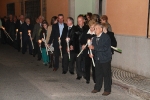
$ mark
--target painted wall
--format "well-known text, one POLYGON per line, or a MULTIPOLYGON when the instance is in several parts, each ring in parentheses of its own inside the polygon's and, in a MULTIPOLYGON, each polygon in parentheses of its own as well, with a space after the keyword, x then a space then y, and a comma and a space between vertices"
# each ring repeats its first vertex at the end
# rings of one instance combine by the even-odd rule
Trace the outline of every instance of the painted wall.
POLYGON ((62 14, 64 14, 65 19, 66 21, 66 19, 69 15, 68 14, 69 12, 68 7, 69 9, 68 4, 69 6, 68 2, 69 4, 68 0, 47 0, 47 6, 46 4, 47 10, 47 17, 46 18, 49 23, 52 16, 56 16, 61 13, 62 14))
POLYGON ((112 26, 113 31, 116 33, 116 37, 118 45, 118 48, 120 48, 123 50, 122 54, 116 53, 113 56, 112 62, 112 66, 116 67, 135 73, 143 76, 150 77, 150 71, 149 73, 150 67, 150 51, 149 53, 150 47, 150 39, 148 39, 146 38, 147 34, 147 29, 148 9, 148 0, 107 0, 106 3, 106 16, 107 14, 109 18, 109 22, 112 26))
POLYGON ((147 33, 147 26, 148 10, 148 0, 107 0, 107 4, 106 13, 108 15, 109 19, 109 21, 112 26, 113 31, 117 34, 129 35, 134 36, 142 36, 146 37, 147 33))
POLYGON ((3 17, 7 15, 7 4, 10 3, 15 3, 15 13, 18 17, 21 13, 21 9, 19 9, 20 7, 20 2, 19 1, 21 0, 0 0, 0 5, 1 9, 0 7, 1 12, 0 13, 0 17, 3 17))

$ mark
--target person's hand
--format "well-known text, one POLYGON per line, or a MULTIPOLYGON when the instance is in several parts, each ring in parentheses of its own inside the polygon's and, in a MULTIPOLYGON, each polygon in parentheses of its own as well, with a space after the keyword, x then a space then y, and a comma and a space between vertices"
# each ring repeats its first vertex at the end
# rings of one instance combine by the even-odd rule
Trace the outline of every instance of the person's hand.
POLYGON ((86 49, 85 48, 85 45, 82 45, 82 50, 86 49))
POLYGON ((71 44, 70 49, 70 50, 74 50, 74 48, 71 44))
POLYGON ((59 49, 62 49, 62 46, 59 46, 59 49))
POLYGON ((49 48, 51 45, 52 44, 48 44, 49 48))
POLYGON ((66 40, 68 43, 70 40, 70 38, 67 37, 66 40))
POLYGON ((92 58, 93 58, 93 54, 89 54, 89 57, 92 58))
POLYGON ((94 50, 94 46, 92 45, 88 46, 90 48, 88 49, 94 50))
POLYGON ((67 47, 67 52, 70 52, 70 48, 67 47))

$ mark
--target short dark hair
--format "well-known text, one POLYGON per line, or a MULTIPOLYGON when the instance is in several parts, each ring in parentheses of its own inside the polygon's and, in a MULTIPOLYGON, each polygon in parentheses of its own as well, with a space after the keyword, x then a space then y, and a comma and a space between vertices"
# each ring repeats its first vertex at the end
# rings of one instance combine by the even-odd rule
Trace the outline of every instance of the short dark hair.
POLYGON ((45 19, 44 21, 43 19, 42 24, 47 24, 48 27, 48 23, 45 19))
POLYGON ((71 17, 66 18, 69 19, 74 25, 74 19, 71 17))
POLYGON ((62 14, 58 14, 58 18, 59 16, 63 16, 64 18, 64 15, 62 14))
POLYGON ((51 19, 51 23, 50 21, 51 25, 53 25, 55 21, 56 21, 58 17, 57 16, 53 16, 51 19))

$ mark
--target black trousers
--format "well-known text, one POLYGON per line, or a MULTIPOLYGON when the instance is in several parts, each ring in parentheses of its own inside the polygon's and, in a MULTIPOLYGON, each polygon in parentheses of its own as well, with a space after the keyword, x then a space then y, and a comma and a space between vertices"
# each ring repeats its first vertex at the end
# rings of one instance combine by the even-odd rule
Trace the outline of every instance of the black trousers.
POLYGON ((22 53, 25 53, 27 50, 27 45, 29 48, 29 54, 32 54, 32 45, 30 40, 29 39, 24 41, 23 42, 22 49, 22 53))
POLYGON ((104 79, 104 91, 107 92, 111 92, 111 61, 104 63, 100 63, 100 61, 96 61, 95 66, 96 64, 95 68, 95 72, 96 82, 94 89, 100 91, 102 87, 103 81, 104 79))
POLYGON ((54 48, 54 68, 58 69, 59 67, 59 60, 60 52, 59 48, 54 48))
POLYGON ((75 65, 76 55, 75 53, 70 53, 70 60, 69 62, 69 58, 68 54, 63 54, 62 65, 63 71, 67 71, 66 72, 68 71, 68 67, 70 72, 74 72, 75 65))
POLYGON ((92 67, 92 75, 94 83, 95 83, 95 67, 93 66, 92 59, 88 56, 90 55, 86 55, 85 58, 85 68, 86 80, 89 81, 90 81, 91 71, 91 65, 92 67))
POLYGON ((3 30, 0 29, 1 31, 1 43, 5 44, 7 42, 6 39, 7 39, 6 35, 3 30))
POLYGON ((80 56, 76 58, 76 69, 77 77, 81 77, 84 76, 85 78, 85 62, 84 55, 82 53, 80 56))
POLYGON ((36 55, 38 55, 38 59, 41 59, 42 57, 40 49, 38 42, 34 42, 34 48, 33 53, 34 57, 36 55))

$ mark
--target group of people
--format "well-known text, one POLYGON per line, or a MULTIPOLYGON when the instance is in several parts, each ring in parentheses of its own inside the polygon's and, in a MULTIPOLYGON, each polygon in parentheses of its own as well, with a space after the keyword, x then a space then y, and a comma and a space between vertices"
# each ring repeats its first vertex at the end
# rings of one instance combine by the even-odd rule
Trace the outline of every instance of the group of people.
MULTIPOLYGON (((86 16, 80 15, 77 18, 77 25, 74 25, 74 19, 71 17, 67 17, 65 23, 63 14, 58 14, 58 16, 52 16, 50 24, 45 20, 43 16, 39 16, 36 20, 36 23, 33 27, 30 23, 30 18, 24 18, 22 14, 16 22, 10 17, 10 19, 6 21, 5 29, 10 35, 14 41, 16 40, 17 47, 16 47, 19 52, 22 47, 22 54, 26 54, 28 48, 30 55, 37 56, 39 61, 42 59, 45 66, 49 64, 49 68, 53 67, 53 71, 58 71, 60 58, 62 59, 62 74, 66 74, 68 72, 73 75, 76 67, 77 80, 79 80, 83 77, 88 85, 90 83, 91 69, 92 67, 92 75, 95 85, 92 93, 96 93, 100 91, 102 87, 103 81, 104 79, 104 93, 101 95, 108 96, 111 92, 112 79, 111 68, 111 62, 114 51, 111 46, 117 47, 117 42, 112 31, 111 25, 108 22, 108 18, 105 14, 100 17, 97 14, 87 13, 86 16), (11 34, 13 30, 15 34, 11 34)), ((2 38, 8 38, 3 36, 2 38)), ((3 39, 3 43, 4 41, 6 39, 3 39)), ((4 32, 1 33, 5 34, 4 32)))

